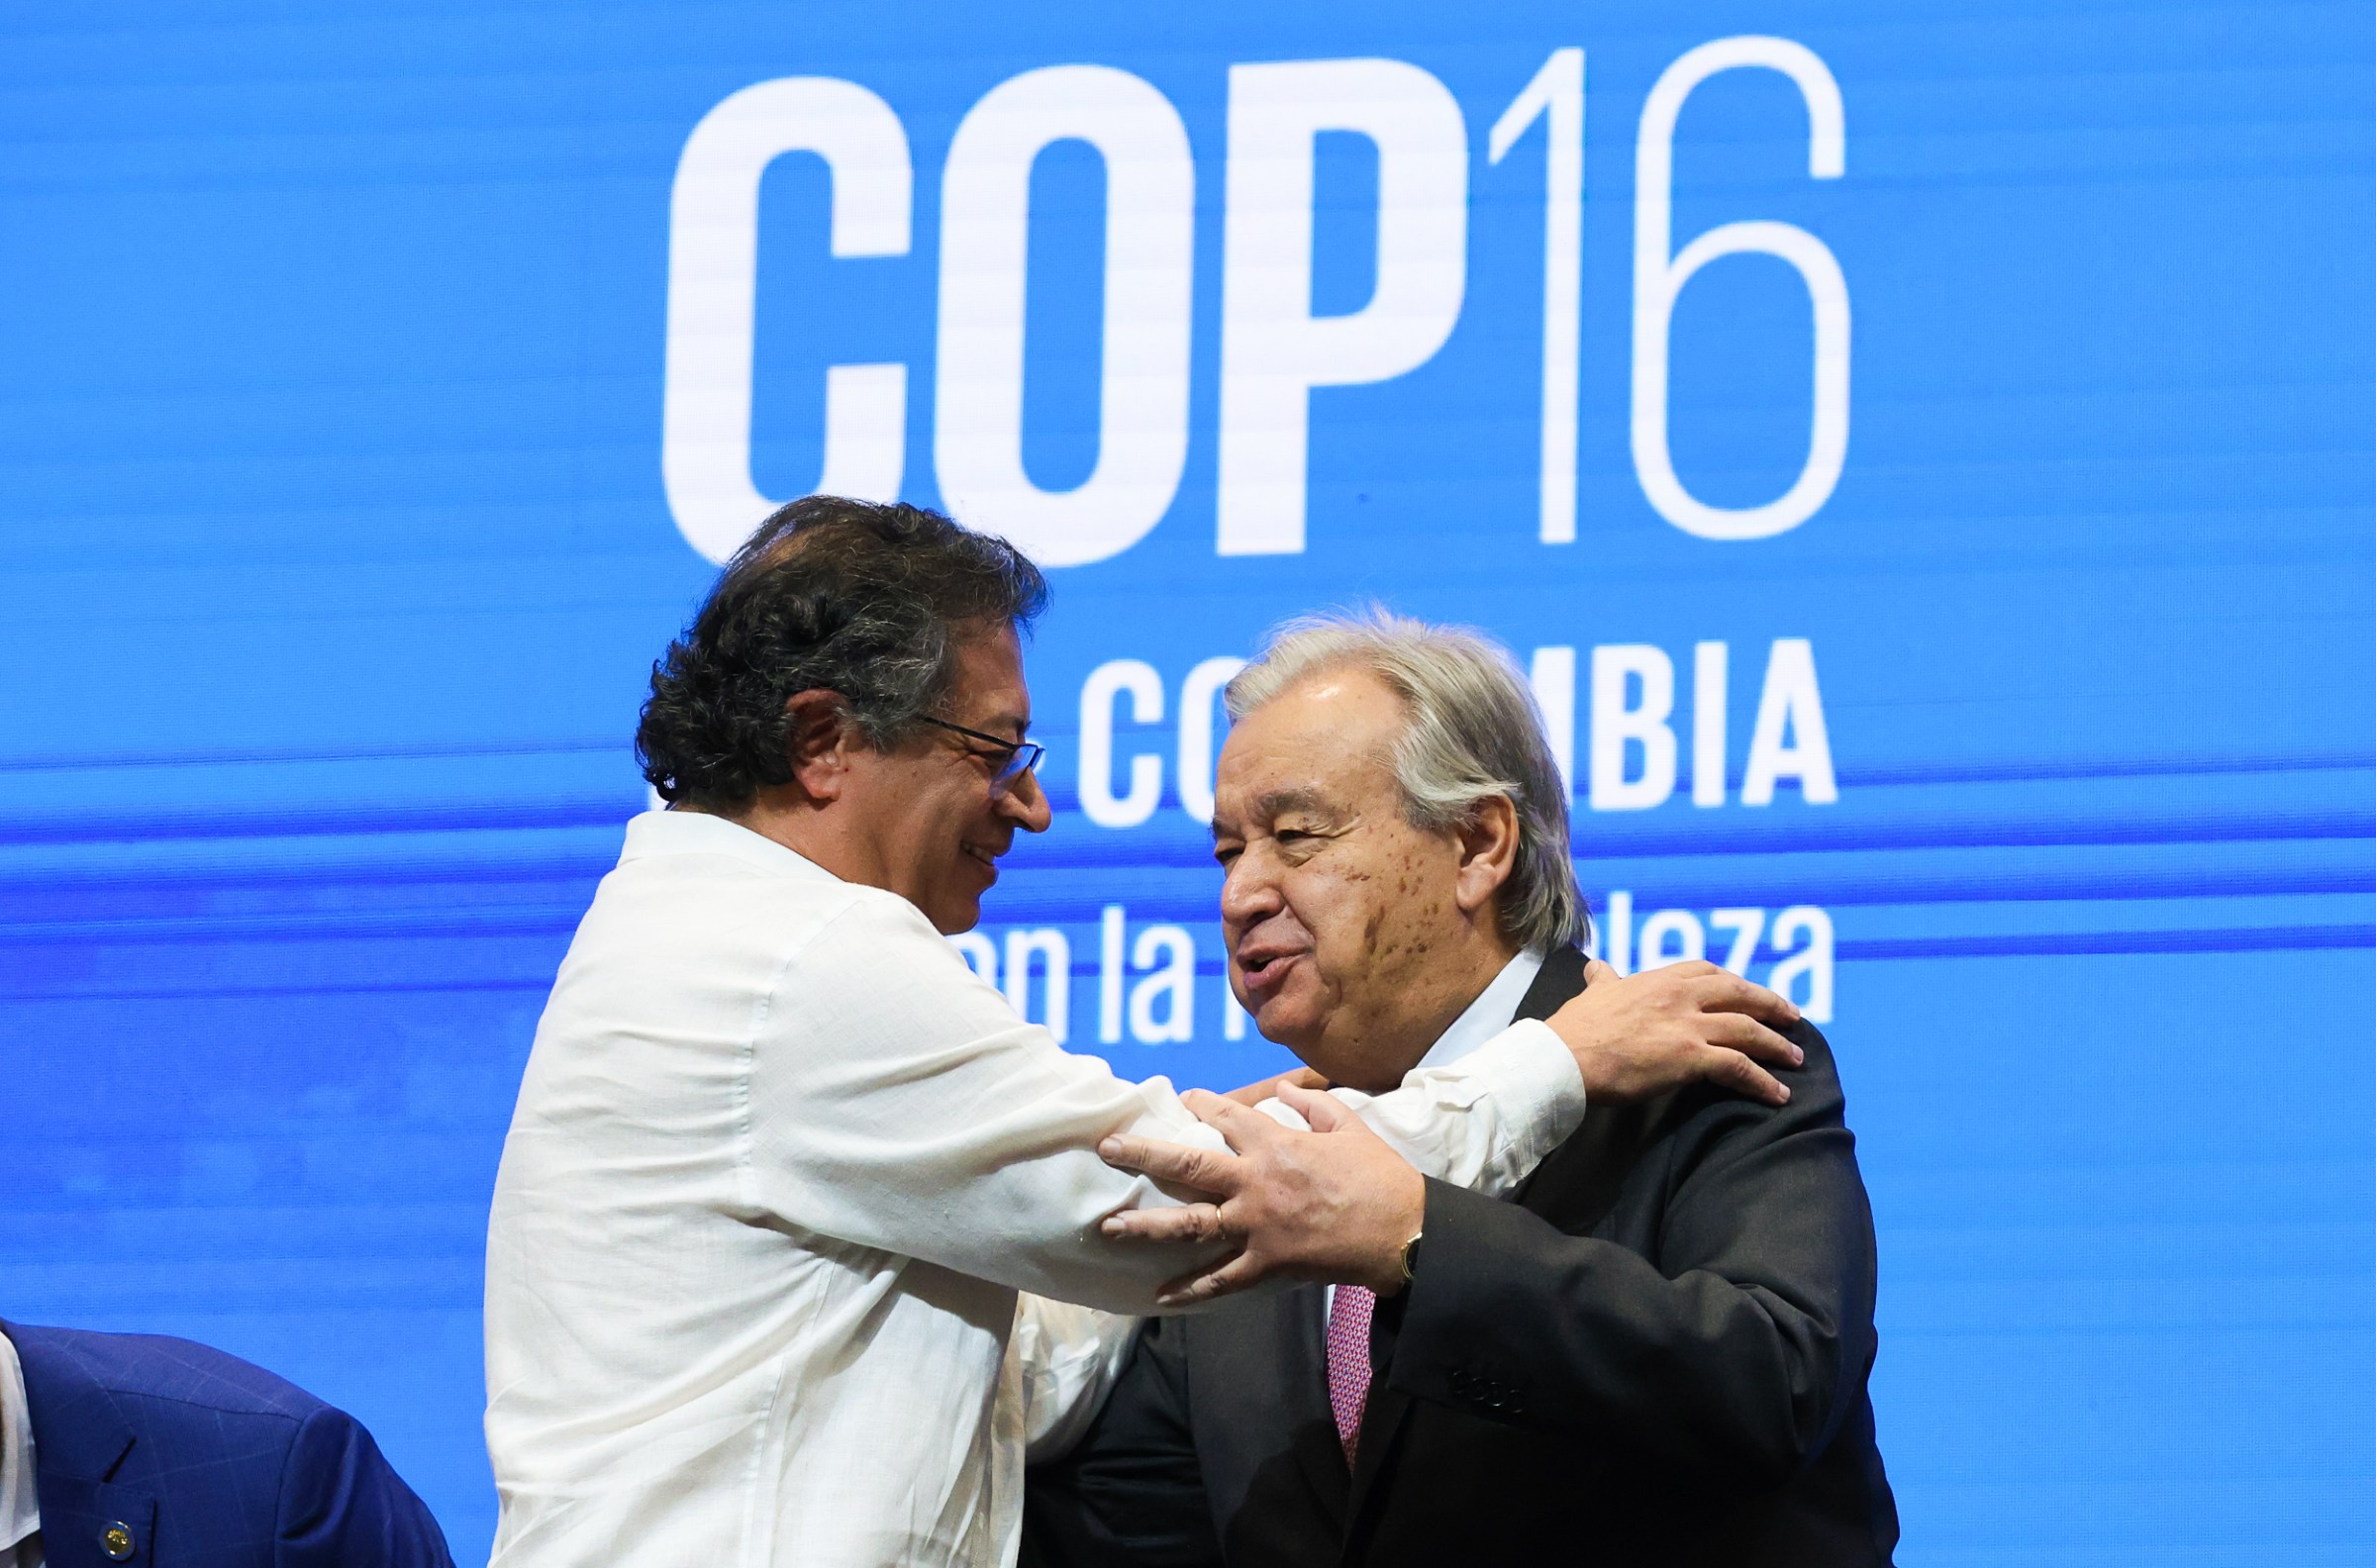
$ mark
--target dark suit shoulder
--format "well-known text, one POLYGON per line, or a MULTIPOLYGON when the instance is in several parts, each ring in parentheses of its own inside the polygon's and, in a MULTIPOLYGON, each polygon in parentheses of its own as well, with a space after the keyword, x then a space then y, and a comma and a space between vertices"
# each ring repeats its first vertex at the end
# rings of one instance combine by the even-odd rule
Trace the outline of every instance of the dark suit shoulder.
POLYGON ((1789 1103, 1777 1107, 1719 1086, 1702 1083, 1677 1092, 1655 1116, 1651 1138, 1665 1145, 1665 1165, 1671 1177, 1680 1178, 1709 1158, 1718 1158, 1737 1146, 1762 1144, 1801 1133, 1845 1127, 1845 1104, 1834 1055, 1827 1039, 1814 1025, 1803 1020, 1782 1032, 1805 1051, 1805 1062, 1797 1068, 1776 1070, 1775 1075, 1791 1092, 1789 1103))
POLYGON ((274 1417, 295 1424, 333 1409, 303 1389, 251 1363, 209 1346, 177 1337, 11 1325, 7 1330, 32 1381, 34 1364, 55 1358, 83 1381, 110 1394, 184 1405, 217 1415, 274 1417))

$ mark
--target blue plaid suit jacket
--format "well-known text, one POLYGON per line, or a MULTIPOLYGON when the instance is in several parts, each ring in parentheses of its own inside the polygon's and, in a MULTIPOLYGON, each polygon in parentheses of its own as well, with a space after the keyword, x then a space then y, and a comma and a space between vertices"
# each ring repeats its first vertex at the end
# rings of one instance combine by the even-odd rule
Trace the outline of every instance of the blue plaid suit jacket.
POLYGON ((444 1537, 431 1513, 390 1467, 360 1422, 268 1372, 222 1352, 182 1339, 0 1324, 20 1356, 34 1432, 42 1536, 48 1568, 452 1568, 444 1537))

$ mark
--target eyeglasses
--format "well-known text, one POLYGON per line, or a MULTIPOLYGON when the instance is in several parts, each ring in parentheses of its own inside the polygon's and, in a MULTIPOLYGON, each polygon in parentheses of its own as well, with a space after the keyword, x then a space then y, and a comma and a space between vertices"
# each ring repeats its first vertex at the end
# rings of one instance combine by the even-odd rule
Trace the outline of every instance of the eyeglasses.
POLYGON ((1014 741, 927 716, 920 716, 920 722, 979 742, 994 749, 994 753, 973 753, 995 762, 991 784, 993 795, 1005 794, 1023 774, 1033 772, 1045 753, 1045 747, 1030 740, 1014 741))

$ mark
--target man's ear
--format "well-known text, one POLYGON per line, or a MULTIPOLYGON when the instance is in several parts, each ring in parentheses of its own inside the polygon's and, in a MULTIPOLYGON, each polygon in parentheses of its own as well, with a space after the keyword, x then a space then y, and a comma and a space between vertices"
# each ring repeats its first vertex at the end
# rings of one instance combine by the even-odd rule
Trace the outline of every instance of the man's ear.
POLYGON ((829 689, 809 689, 796 694, 786 701, 786 744, 793 781, 810 800, 821 803, 838 799, 849 780, 849 753, 860 737, 849 718, 844 698, 829 689))
POLYGON ((1519 845, 1519 821, 1513 801, 1497 794, 1480 801, 1456 833, 1461 854, 1454 887, 1456 905, 1465 913, 1475 915, 1497 896, 1512 874, 1519 845))

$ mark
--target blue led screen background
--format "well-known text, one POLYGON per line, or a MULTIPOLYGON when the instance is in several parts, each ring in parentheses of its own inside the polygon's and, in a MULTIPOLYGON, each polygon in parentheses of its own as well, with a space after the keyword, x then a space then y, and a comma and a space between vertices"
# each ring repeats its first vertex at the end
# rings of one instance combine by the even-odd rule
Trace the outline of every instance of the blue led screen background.
POLYGON ((1492 630, 1527 666, 1571 768, 1579 865, 1607 950, 1634 965, 1704 951, 1820 1008, 1839 1051, 1883 1245, 1878 1416, 1915 1564, 2358 1563, 2375 1540, 2376 1108, 2361 1042, 2376 964, 2375 23, 2356 6, 1821 4, 1087 7, 424 4, 368 12, 292 4, 16 8, 0 27, 0 633, 13 676, 0 700, 0 1316, 190 1334, 258 1360, 360 1413, 471 1560, 492 1535, 477 1333, 485 1199, 544 988, 644 790, 627 745, 647 669, 756 508, 824 484, 946 506, 1049 560, 1056 602, 1029 652, 1057 824, 1012 858, 967 958, 1122 1072, 1226 1087, 1281 1061, 1227 1007, 1203 828, 1219 680, 1284 616, 1370 601, 1492 630))

